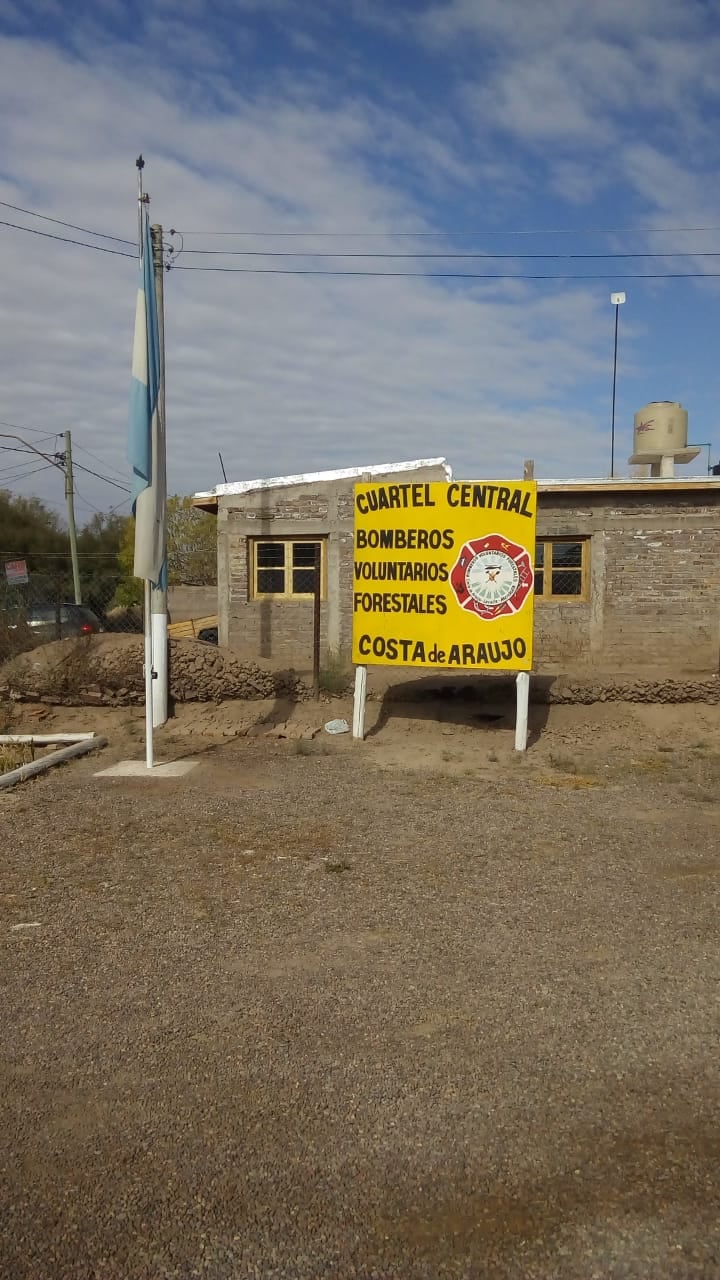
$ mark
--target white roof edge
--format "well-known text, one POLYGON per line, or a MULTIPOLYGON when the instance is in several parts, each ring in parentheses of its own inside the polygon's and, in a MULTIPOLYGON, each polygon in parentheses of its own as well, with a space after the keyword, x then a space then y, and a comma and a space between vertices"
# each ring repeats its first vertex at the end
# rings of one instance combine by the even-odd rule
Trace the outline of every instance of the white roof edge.
POLYGON ((400 473, 431 467, 443 467, 448 481, 452 479, 452 469, 444 457, 347 468, 286 476, 219 484, 211 491, 196 493, 194 499, 209 499, 241 494, 266 489, 288 487, 295 485, 320 482, 320 483, 346 479, 358 479, 367 474, 371 476, 400 473))
POLYGON ((688 476, 680 476, 676 475, 671 477, 617 477, 613 478, 603 477, 550 479, 546 478, 537 479, 538 488, 551 487, 580 488, 596 487, 619 488, 625 486, 633 486, 644 485, 654 488, 665 486, 692 485, 715 486, 720 485, 720 477, 688 476))

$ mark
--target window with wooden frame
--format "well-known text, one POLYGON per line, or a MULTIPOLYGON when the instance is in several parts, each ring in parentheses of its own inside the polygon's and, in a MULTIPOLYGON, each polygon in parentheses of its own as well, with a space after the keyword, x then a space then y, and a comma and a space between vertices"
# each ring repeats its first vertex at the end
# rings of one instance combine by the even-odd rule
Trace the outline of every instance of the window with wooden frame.
POLYGON ((264 598, 303 599, 315 597, 316 566, 319 559, 321 597, 326 598, 326 545, 324 539, 302 538, 257 538, 249 541, 251 598, 264 598))
POLYGON ((568 538, 543 539, 536 542, 535 563, 535 596, 537 600, 573 601, 588 600, 590 539, 568 538))

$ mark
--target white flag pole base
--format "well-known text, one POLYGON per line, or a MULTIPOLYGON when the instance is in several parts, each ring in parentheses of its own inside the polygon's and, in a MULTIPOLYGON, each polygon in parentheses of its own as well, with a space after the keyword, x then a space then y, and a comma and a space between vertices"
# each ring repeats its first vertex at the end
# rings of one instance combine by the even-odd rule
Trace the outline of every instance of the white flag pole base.
POLYGON ((530 673, 526 672, 519 672, 516 679, 516 708, 515 751, 525 751, 527 747, 529 710, 530 673))
POLYGON ((353 738, 357 740, 363 740, 365 735, 365 721, 367 674, 367 666, 357 666, 355 676, 353 718, 353 738))
POLYGON ((147 578, 144 582, 144 663, 145 697, 146 760, 146 769, 152 769, 154 761, 153 750, 153 648, 151 602, 151 584, 147 578))
POLYGON ((159 728, 167 722, 168 716, 168 637, 167 608, 166 603, 163 612, 151 612, 152 653, 155 676, 152 682, 152 722, 154 728, 159 728))

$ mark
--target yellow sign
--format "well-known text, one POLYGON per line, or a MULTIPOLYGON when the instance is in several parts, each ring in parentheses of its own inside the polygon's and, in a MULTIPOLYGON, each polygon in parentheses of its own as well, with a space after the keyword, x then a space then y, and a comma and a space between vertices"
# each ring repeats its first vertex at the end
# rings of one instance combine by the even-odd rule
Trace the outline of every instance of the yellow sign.
POLYGON ((356 484, 353 589, 353 663, 388 665, 469 669, 529 671, 532 667, 534 554, 537 501, 536 483, 493 482, 411 483, 356 484))

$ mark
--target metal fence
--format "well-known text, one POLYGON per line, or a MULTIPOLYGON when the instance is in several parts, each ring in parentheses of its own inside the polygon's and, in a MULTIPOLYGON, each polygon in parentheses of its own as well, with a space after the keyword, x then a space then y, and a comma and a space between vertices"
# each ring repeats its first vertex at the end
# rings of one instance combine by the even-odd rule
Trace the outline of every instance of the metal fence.
POLYGON ((121 632, 133 634, 142 632, 142 611, 139 606, 120 603, 123 593, 119 591, 116 577, 105 576, 92 571, 80 575, 81 605, 75 602, 72 575, 65 572, 38 572, 28 571, 26 582, 8 582, 4 575, 0 580, 0 663, 37 646, 58 640, 101 632, 121 632))

